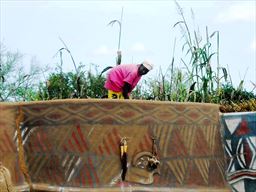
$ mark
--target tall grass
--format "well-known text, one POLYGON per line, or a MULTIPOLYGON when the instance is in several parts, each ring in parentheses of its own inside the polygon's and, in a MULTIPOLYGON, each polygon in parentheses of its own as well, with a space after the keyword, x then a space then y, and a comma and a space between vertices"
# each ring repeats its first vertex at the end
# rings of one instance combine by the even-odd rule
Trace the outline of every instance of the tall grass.
MULTIPOLYGON (((208 27, 206 27, 205 32, 205 41, 203 41, 203 38, 200 33, 199 29, 195 30, 190 29, 185 17, 182 9, 178 3, 176 2, 177 9, 180 16, 181 16, 181 20, 175 23, 173 28, 180 27, 184 41, 184 43, 182 47, 182 51, 185 52, 185 57, 181 59, 186 68, 189 75, 189 79, 191 83, 189 92, 190 92, 189 101, 206 102, 216 102, 216 98, 218 101, 218 95, 213 94, 217 88, 217 93, 220 94, 220 85, 223 78, 227 79, 226 76, 227 76, 226 69, 220 66, 219 59, 219 33, 217 30, 210 35, 209 36, 208 27), (217 47, 213 52, 213 46, 212 39, 217 35, 217 47), (217 66, 214 71, 213 57, 216 57, 217 61, 217 66), (223 73, 221 77, 220 73, 221 68, 223 73), (186 56, 189 56, 189 60, 186 59, 186 56)), ((194 15, 192 11, 192 19, 194 19, 194 15)))
POLYGON ((118 24, 119 28, 118 42, 117 51, 116 65, 120 65, 121 63, 121 61, 122 57, 120 48, 121 46, 121 40, 122 28, 123 12, 123 7, 122 9, 121 16, 120 20, 115 19, 115 20, 110 21, 108 25, 112 25, 112 26, 116 23, 118 24))

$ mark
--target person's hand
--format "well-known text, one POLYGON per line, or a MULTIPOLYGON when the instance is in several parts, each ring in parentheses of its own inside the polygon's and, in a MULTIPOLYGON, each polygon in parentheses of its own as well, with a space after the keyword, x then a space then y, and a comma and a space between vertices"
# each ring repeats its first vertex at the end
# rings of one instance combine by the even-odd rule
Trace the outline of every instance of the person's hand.
POLYGON ((125 82, 123 88, 122 87, 122 92, 124 99, 129 99, 129 92, 131 92, 131 85, 129 83, 125 82))

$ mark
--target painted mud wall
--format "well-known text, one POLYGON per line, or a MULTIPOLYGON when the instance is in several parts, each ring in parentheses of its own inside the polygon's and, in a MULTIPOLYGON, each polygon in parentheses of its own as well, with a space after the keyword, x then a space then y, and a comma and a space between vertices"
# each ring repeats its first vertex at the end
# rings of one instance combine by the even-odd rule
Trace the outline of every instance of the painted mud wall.
POLYGON ((232 187, 233 191, 246 192, 256 192, 256 112, 244 112, 242 113, 237 113, 221 114, 221 124, 223 132, 223 139, 225 146, 225 151, 227 158, 227 178, 232 187))
POLYGON ((0 103, 0 161, 10 170, 13 182, 17 186, 27 183, 66 187, 107 188, 120 186, 122 169, 120 157, 120 142, 123 137, 127 138, 127 155, 128 167, 125 177, 124 185, 138 187, 197 188, 219 189, 222 191, 229 190, 225 177, 226 162, 220 133, 219 112, 218 105, 206 104, 159 102, 155 101, 93 100, 65 100, 12 104, 0 103), (153 152, 161 164, 150 170, 146 165, 153 152), (18 145, 19 141, 23 145, 18 145))

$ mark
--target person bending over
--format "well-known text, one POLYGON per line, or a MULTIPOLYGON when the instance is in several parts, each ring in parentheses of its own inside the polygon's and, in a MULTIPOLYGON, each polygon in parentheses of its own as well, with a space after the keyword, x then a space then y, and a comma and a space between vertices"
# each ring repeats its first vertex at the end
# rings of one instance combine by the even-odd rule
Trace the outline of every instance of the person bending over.
POLYGON ((144 63, 138 64, 124 64, 118 65, 111 69, 107 75, 107 78, 104 86, 108 91, 108 98, 113 99, 129 99, 129 96, 131 92, 135 87, 138 83, 142 76, 143 75, 147 74, 149 71, 153 69, 153 65, 149 62, 147 61, 142 62, 144 63))

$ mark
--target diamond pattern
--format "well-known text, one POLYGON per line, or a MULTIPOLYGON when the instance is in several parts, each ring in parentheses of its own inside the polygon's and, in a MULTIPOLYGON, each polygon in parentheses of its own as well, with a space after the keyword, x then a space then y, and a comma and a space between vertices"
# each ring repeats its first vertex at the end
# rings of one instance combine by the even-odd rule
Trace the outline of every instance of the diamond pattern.
MULTIPOLYGON (((161 162, 159 169, 161 174, 157 176, 144 170, 138 171, 146 178, 141 178, 137 175, 129 175, 138 179, 128 185, 146 187, 140 181, 152 182, 151 187, 217 187, 221 189, 226 189, 224 170, 225 161, 220 137, 218 117, 218 105, 211 105, 183 104, 179 103, 146 101, 78 100, 60 101, 30 103, 20 106, 24 115, 24 121, 21 129, 22 131, 26 162, 33 183, 47 183, 51 185, 70 187, 85 187, 90 188, 110 186, 119 186, 121 169, 120 164, 120 140, 123 136, 128 138, 128 170, 134 168, 132 162, 135 156, 143 152, 152 153, 152 137, 157 138, 157 152, 161 162), (212 180, 212 175, 217 175, 218 179, 212 180)), ((10 113, 12 118, 7 121, 0 118, 0 125, 5 127, 10 143, 7 147, 11 148, 15 147, 11 138, 18 139, 15 135, 15 119, 18 107, 14 105, 10 113)), ((244 158, 248 165, 255 159, 254 155, 244 158)), ((4 145, 0 142, 0 150, 6 150, 4 145)), ((247 146, 251 147, 251 141, 247 139, 247 146)), ((1 140, 5 134, 0 129, 1 140)), ((2 114, 7 114, 5 108, 2 114)), ((12 149, 7 153, 14 153, 12 149)), ((132 171, 128 174, 137 174, 132 171)))

